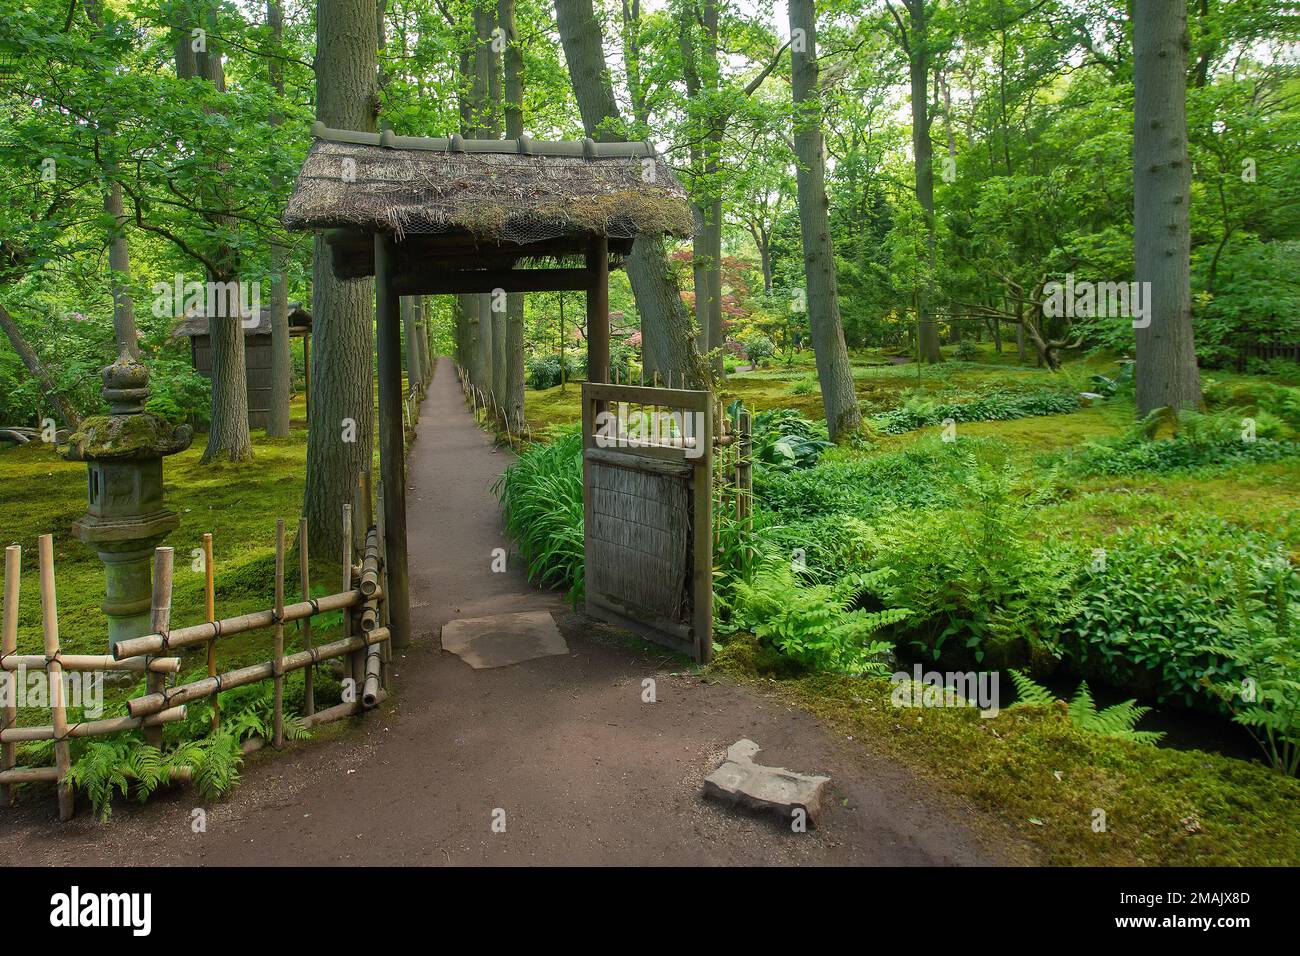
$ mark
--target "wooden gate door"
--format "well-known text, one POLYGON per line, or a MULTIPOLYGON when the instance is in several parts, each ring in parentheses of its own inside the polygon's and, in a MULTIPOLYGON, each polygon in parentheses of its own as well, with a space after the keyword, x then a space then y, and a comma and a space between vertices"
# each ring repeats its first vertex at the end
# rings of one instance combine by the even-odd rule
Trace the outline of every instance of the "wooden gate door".
POLYGON ((584 462, 585 570, 586 610, 593 617, 614 623, 707 663, 712 652, 712 519, 711 515, 712 397, 711 392, 586 382, 581 389, 584 462))

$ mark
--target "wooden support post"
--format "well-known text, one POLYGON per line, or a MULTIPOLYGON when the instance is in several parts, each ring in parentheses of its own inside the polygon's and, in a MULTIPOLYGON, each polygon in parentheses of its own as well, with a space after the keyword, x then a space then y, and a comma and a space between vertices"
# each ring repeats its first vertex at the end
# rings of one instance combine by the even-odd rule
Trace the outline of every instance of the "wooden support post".
MULTIPOLYGON (((210 623, 215 622, 215 579, 213 551, 213 536, 206 532, 203 537, 203 549, 205 569, 205 620, 210 623)), ((209 677, 214 677, 217 673, 217 655, 216 640, 208 642, 207 655, 207 672, 209 677)), ((219 694, 214 693, 211 698, 211 728, 214 733, 220 729, 220 705, 219 694)))
MULTIPOLYGON (((353 589, 352 549, 353 545, 352 518, 352 507, 348 504, 343 504, 343 518, 342 591, 349 591, 353 589)), ((345 688, 347 680, 352 680, 351 695, 345 692, 344 703, 358 704, 361 692, 357 677, 363 667, 361 652, 354 652, 348 659, 348 667, 345 676, 345 688)), ((344 610, 342 626, 343 639, 349 638, 352 633, 352 617, 354 609, 349 608, 344 610)))
MULTIPOLYGON (((163 655, 167 653, 165 641, 170 631, 170 614, 172 597, 174 564, 174 550, 170 547, 155 547, 152 589, 150 626, 153 633, 164 637, 164 645, 161 649, 163 655)), ((166 674, 150 670, 146 676, 147 693, 159 693, 165 689, 166 674)), ((143 736, 146 743, 155 747, 161 747, 163 732, 161 725, 143 729, 143 736)))
MULTIPOLYGON (((5 556, 3 617, 0 621, 0 658, 17 652, 17 629, 20 582, 21 548, 17 544, 6 547, 5 556)), ((5 671, 0 677, 9 691, 6 695, 3 710, 0 714, 0 730, 16 725, 17 715, 16 678, 5 671)), ((0 772, 13 769, 16 765, 16 743, 6 743, 0 750, 0 772)), ((14 803, 15 790, 7 784, 0 788, 0 807, 14 803)))
POLYGON ((608 294, 608 240, 602 237, 590 241, 586 258, 586 264, 589 282, 587 292, 588 381, 604 383, 609 381, 610 356, 609 351, 610 340, 608 294))
POLYGON ((696 659, 701 663, 710 663, 712 655, 712 598, 713 590, 712 478, 713 434, 712 395, 709 393, 698 416, 696 441, 702 444, 702 454, 694 460, 692 483, 693 524, 692 587, 694 598, 692 620, 696 649, 696 659))
POLYGON ((284 606, 285 560, 285 524, 283 518, 278 518, 276 526, 275 561, 275 615, 273 668, 274 682, 273 746, 278 749, 283 745, 283 710, 284 688, 283 663, 284 653, 284 626, 283 622, 284 606))
POLYGON ((742 548, 742 567, 747 574, 753 559, 751 551, 753 528, 753 469, 752 416, 750 411, 742 407, 739 412, 737 456, 738 488, 737 513, 745 539, 742 548))
POLYGON ((384 596, 392 626, 394 648, 404 648, 410 641, 410 614, 407 558, 404 443, 402 416, 401 323, 398 294, 392 282, 395 240, 387 234, 375 234, 379 400, 379 439, 381 474, 384 492, 386 536, 385 573, 388 589, 384 596))
POLYGON ((39 578, 45 655, 47 659, 46 674, 54 735, 55 766, 58 773, 58 799, 60 820, 69 820, 74 810, 74 790, 67 778, 70 767, 70 760, 62 667, 59 658, 60 654, 56 589, 52 541, 52 535, 46 534, 38 537, 39 578))
MULTIPOLYGON (((309 563, 308 522, 306 517, 300 518, 298 539, 299 549, 299 564, 301 597, 303 601, 311 601, 309 563)), ((315 712, 314 693, 314 668, 308 666, 304 673, 305 687, 304 716, 310 716, 315 712)), ((307 617, 302 624, 304 649, 310 650, 313 646, 311 618, 307 617)))

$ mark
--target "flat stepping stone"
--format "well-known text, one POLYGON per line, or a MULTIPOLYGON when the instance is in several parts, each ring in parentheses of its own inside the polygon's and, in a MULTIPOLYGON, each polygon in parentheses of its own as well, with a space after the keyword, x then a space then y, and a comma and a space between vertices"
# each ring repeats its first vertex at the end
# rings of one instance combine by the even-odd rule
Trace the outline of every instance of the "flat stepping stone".
POLYGON ((568 655, 567 645, 549 611, 514 613, 448 622, 442 629, 442 649, 457 655, 475 669, 502 667, 545 656, 568 655))
POLYGON ((792 819, 796 810, 803 809, 809 825, 816 826, 821 810, 821 796, 831 777, 801 774, 784 768, 763 766, 752 761, 761 748, 750 739, 742 739, 728 748, 725 761, 704 779, 704 795, 738 804, 756 810, 776 813, 784 819, 792 819))

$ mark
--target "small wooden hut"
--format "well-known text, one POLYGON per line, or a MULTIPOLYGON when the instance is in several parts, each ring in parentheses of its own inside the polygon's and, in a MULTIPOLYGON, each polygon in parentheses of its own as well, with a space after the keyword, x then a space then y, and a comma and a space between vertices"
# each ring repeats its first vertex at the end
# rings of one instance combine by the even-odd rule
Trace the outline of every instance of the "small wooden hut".
POLYGON ((404 473, 400 296, 505 292, 583 291, 587 293, 589 381, 609 382, 608 272, 620 266, 639 235, 691 236, 694 226, 692 209, 684 189, 649 143, 553 142, 409 137, 335 130, 316 123, 313 142, 284 215, 287 228, 323 231, 332 253, 333 272, 341 279, 376 277, 379 400, 379 442, 386 525, 388 599, 395 647, 410 640, 404 473))
MULTIPOLYGON (((255 429, 265 428, 268 424, 271 405, 272 346, 270 308, 261 308, 256 325, 246 325, 244 329, 249 426, 255 429)), ((208 318, 200 312, 187 317, 172 333, 175 338, 187 337, 190 341, 192 364, 195 370, 210 380, 212 373, 212 359, 208 318)), ((307 387, 310 392, 310 339, 312 328, 312 316, 298 303, 289 303, 289 321, 290 338, 303 338, 304 370, 307 377, 307 387)))

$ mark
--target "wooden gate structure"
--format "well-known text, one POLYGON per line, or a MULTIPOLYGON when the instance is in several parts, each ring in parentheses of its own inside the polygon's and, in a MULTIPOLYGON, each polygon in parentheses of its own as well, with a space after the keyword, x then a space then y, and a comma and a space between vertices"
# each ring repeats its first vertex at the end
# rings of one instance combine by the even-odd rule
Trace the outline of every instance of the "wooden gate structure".
POLYGON ((585 382, 582 389, 584 533, 586 610, 592 616, 616 624, 707 662, 712 650, 712 499, 713 405, 712 392, 585 382))
POLYGON ((400 296, 479 293, 502 299, 505 293, 578 290, 587 292, 588 379, 593 383, 609 382, 608 273, 620 265, 638 236, 690 236, 694 230, 693 212, 684 189, 649 143, 546 142, 518 139, 423 138, 330 129, 318 122, 313 129, 315 140, 302 167, 283 219, 287 228, 322 231, 332 253, 332 270, 339 279, 376 278, 381 485, 387 506, 386 566, 393 646, 402 648, 410 639, 402 405, 400 296))

